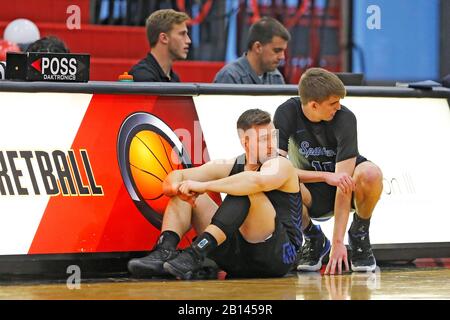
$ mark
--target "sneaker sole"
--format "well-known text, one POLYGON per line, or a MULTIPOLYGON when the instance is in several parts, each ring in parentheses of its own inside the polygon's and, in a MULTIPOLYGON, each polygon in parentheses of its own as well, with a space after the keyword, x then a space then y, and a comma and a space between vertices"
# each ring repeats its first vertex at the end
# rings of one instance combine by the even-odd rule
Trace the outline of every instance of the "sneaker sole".
POLYGON ((191 280, 193 277, 193 272, 191 271, 189 271, 185 273, 182 272, 167 262, 166 261, 163 265, 164 270, 169 273, 178 278, 184 280, 191 280))
POLYGON ((330 252, 331 248, 331 246, 329 240, 327 240, 327 246, 326 244, 327 249, 324 253, 319 259, 318 263, 315 265, 298 265, 297 267, 297 271, 315 272, 320 270, 322 266, 322 261, 325 256, 330 252))
POLYGON ((351 267, 352 271, 357 272, 374 272, 376 268, 376 263, 372 265, 368 266, 354 266, 352 262, 351 265, 351 267))

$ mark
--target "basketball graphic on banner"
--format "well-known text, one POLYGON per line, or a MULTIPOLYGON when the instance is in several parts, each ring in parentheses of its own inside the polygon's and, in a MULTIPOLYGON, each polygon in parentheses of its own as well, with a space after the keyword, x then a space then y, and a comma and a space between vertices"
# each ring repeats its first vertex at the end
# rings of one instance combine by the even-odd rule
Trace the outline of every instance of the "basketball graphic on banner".
POLYGON ((168 198, 162 193, 162 183, 166 177, 171 171, 183 168, 179 159, 173 158, 177 156, 172 147, 167 141, 158 134, 152 131, 144 130, 139 132, 132 138, 129 150, 129 160, 132 177, 137 188, 145 201, 151 207, 157 212, 162 214, 167 204, 168 198))
POLYGON ((117 148, 119 164, 122 176, 128 192, 136 205, 148 221, 158 228, 161 228, 162 216, 169 200, 162 192, 162 183, 170 171, 191 167, 190 159, 185 152, 182 144, 170 127, 157 117, 148 113, 140 112, 131 115, 124 121, 120 129, 117 148))

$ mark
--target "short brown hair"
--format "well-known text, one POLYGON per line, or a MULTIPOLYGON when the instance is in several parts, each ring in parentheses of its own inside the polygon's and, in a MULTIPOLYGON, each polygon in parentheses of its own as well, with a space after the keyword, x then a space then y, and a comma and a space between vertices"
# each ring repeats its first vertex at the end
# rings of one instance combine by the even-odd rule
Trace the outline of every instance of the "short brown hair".
POLYGON ((269 17, 264 17, 255 23, 251 26, 248 34, 247 45, 248 50, 251 50, 253 44, 257 41, 263 45, 271 42, 274 36, 280 37, 286 41, 289 41, 291 37, 289 32, 280 22, 273 18, 269 17))
POLYGON ((309 68, 301 77, 299 83, 299 93, 302 104, 304 105, 311 101, 322 102, 332 96, 337 96, 344 98, 346 94, 346 90, 341 80, 334 74, 322 68, 309 68))
POLYGON ((254 126, 268 124, 271 122, 271 117, 270 113, 267 112, 259 109, 250 109, 245 111, 245 112, 241 114, 237 122, 237 129, 246 130, 250 129, 254 126))
POLYGON ((171 31, 174 24, 180 24, 190 19, 190 18, 186 13, 182 12, 178 12, 172 9, 164 9, 162 10, 158 10, 154 12, 148 17, 146 21, 146 26, 147 36, 151 49, 155 46, 158 40, 160 33, 167 33, 171 31))

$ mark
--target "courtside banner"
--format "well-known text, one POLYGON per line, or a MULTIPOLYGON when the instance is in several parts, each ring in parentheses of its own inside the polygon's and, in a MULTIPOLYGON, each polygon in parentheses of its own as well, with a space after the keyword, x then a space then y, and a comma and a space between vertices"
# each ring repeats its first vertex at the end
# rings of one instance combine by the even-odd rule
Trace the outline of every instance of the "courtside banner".
MULTIPOLYGON (((291 97, 287 96, 234 96, 230 95, 170 96, 55 93, 34 93, 0 92, 1 109, 0 142, 0 255, 80 253, 146 251, 152 248, 159 234, 163 212, 169 199, 161 193, 161 181, 173 170, 201 165, 210 159, 230 159, 243 152, 235 127, 238 116, 246 109, 257 107, 268 111, 273 115, 277 107, 291 97)), ((449 242, 450 202, 447 183, 450 179, 450 169, 447 164, 450 154, 447 147, 450 136, 450 111, 446 100, 434 98, 397 98, 347 97, 341 102, 355 113, 358 121, 358 140, 360 153, 380 166, 384 174, 384 191, 371 221, 371 240, 373 244, 420 243, 449 242)), ((322 224, 324 230, 331 236, 333 223, 329 221, 322 224)), ((186 246, 195 234, 191 229, 181 246, 186 246)), ((219 203, 221 198, 215 194, 214 199, 219 203)))
MULTIPOLYGON (((382 196, 374 212, 371 222, 371 231, 370 235, 372 244, 421 243, 450 242, 450 199, 449 195, 450 167, 447 162, 450 157, 449 143, 450 139, 450 110, 446 99, 426 98, 347 97, 340 102, 356 114, 358 129, 358 144, 360 153, 378 165, 382 170, 384 175, 382 196)), ((259 108, 270 112, 273 116, 277 107, 291 97, 287 96, 235 96, 201 95, 193 98, 211 158, 230 158, 242 151, 236 132, 228 128, 234 128, 239 115, 245 110, 251 108, 259 108)), ((330 238, 334 229, 332 220, 320 224, 330 238)), ((353 218, 350 214, 349 225, 353 218)))
MULTIPOLYGON (((161 181, 173 170, 199 165, 209 160, 193 102, 191 97, 164 97, 137 95, 117 95, 54 93, 14 93, 0 92, 1 109, 0 142, 0 255, 144 251, 150 250, 158 237, 164 209, 169 199, 162 194, 161 181), (204 152, 195 156, 194 148, 204 152)), ((191 230, 183 240, 183 246, 190 242, 195 233, 191 230)))

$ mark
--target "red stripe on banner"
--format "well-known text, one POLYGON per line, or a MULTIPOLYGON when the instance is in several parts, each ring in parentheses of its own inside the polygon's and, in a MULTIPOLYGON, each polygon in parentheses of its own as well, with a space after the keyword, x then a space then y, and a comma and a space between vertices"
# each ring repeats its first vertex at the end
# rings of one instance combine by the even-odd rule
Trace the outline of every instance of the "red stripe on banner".
MULTIPOLYGON (((103 188, 104 196, 57 196, 51 197, 29 250, 29 254, 61 253, 139 251, 151 249, 160 232, 149 223, 137 209, 124 186, 119 168, 116 151, 117 138, 122 123, 130 114, 140 111, 148 112, 160 118, 173 129, 184 128, 193 133, 195 121, 199 121, 191 97, 161 97, 134 95, 108 95, 94 94, 72 146, 77 158, 84 184, 88 185, 88 179, 82 167, 83 161, 78 151, 83 149, 87 151, 96 182, 103 188)), ((181 246, 185 246, 190 240, 184 240, 181 246)), ((190 231, 189 238, 193 237, 194 233, 190 231)), ((189 152, 194 153, 192 144, 189 152)), ((214 199, 218 201, 218 194, 214 199)), ((201 142, 205 147, 203 138, 201 142)))

